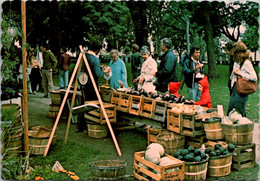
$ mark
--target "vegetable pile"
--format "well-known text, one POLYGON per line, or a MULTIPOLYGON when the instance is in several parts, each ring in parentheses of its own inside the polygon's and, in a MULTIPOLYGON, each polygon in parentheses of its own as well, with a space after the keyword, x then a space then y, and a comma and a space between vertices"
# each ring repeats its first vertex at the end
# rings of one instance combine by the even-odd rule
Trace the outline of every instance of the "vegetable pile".
POLYGON ((186 149, 179 149, 176 151, 175 151, 173 156, 178 159, 186 162, 199 162, 207 159, 207 156, 205 152, 200 150, 201 149, 195 148, 192 146, 190 146, 186 149))
POLYGON ((217 144, 213 146, 215 147, 213 149, 211 148, 206 148, 205 152, 207 155, 208 153, 210 157, 217 157, 225 155, 229 155, 228 154, 233 152, 235 150, 235 146, 232 144, 230 142, 226 148, 223 148, 221 144, 217 144))

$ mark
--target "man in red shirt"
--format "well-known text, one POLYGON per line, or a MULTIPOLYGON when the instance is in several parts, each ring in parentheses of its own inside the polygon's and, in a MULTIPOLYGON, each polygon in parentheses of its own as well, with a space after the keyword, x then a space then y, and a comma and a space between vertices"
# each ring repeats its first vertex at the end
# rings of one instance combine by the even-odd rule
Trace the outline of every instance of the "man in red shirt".
POLYGON ((71 63, 70 57, 67 53, 66 54, 67 50, 66 48, 61 48, 60 50, 61 54, 59 60, 59 82, 60 88, 58 89, 67 89, 68 85, 69 71, 69 67, 71 63))

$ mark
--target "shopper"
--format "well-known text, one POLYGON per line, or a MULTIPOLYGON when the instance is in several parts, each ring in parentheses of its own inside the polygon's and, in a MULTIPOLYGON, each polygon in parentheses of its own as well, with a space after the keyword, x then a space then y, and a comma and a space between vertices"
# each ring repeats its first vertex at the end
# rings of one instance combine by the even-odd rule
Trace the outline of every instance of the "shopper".
POLYGON ((60 51, 61 54, 59 60, 59 84, 60 88, 58 89, 67 89, 68 85, 69 73, 69 67, 71 63, 71 61, 70 57, 67 53, 66 54, 67 50, 66 48, 61 48, 60 51))

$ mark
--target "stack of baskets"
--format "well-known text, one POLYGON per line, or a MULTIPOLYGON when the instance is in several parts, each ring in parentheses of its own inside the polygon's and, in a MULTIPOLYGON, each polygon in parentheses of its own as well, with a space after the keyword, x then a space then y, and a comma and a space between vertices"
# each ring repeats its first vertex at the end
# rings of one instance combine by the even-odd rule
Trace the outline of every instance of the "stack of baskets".
MULTIPOLYGON (((51 94, 51 103, 49 109, 48 117, 51 118, 56 118, 58 114, 62 101, 62 95, 60 91, 51 91, 50 96, 51 94)), ((67 108, 66 103, 63 109, 63 111, 60 118, 63 119, 67 119, 68 115, 68 110, 66 110, 67 108)))

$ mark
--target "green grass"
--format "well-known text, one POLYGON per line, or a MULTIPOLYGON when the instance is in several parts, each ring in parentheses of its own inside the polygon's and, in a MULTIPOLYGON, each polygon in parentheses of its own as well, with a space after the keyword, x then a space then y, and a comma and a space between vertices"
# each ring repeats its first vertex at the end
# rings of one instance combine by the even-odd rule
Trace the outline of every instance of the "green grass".
MULTIPOLYGON (((59 161, 62 165, 65 170, 75 172, 78 177, 83 179, 86 180, 90 179, 91 175, 90 170, 89 163, 98 159, 99 160, 105 159, 110 156, 108 154, 102 153, 98 151, 93 147, 89 147, 89 146, 77 143, 73 141, 69 141, 65 144, 64 145, 63 140, 59 140, 57 144, 50 149, 52 149, 49 153, 47 157, 40 156, 32 157, 30 163, 31 166, 35 165, 50 165, 50 168, 57 161, 59 161)), ((68 177, 64 177, 68 179, 66 180, 72 180, 68 177)))

